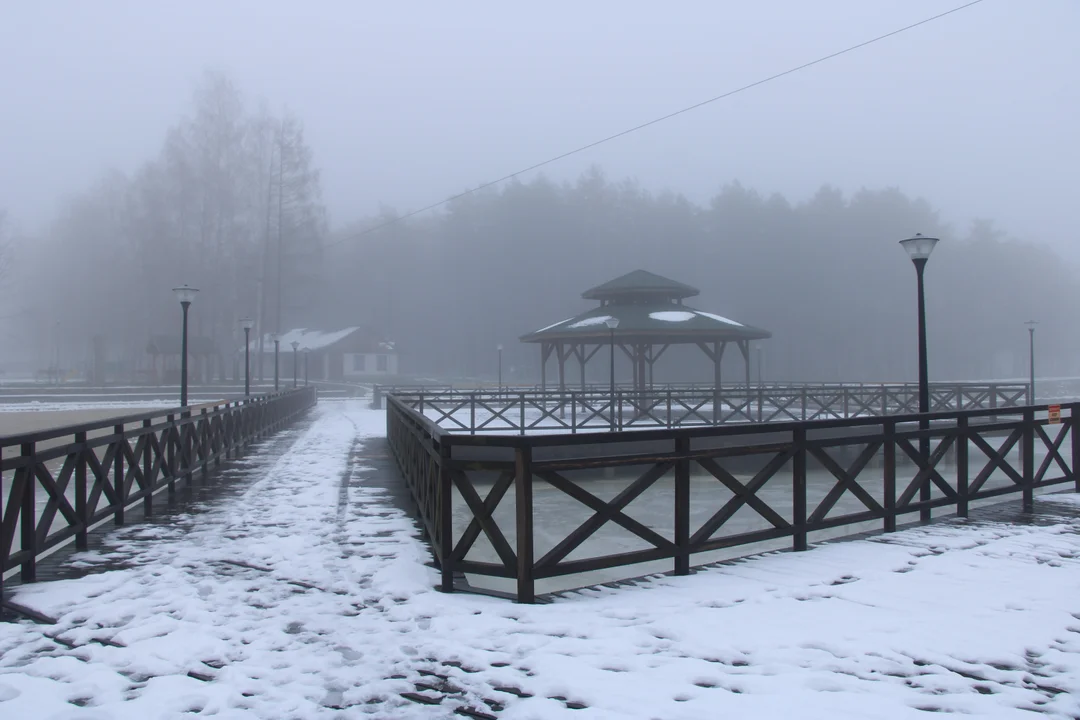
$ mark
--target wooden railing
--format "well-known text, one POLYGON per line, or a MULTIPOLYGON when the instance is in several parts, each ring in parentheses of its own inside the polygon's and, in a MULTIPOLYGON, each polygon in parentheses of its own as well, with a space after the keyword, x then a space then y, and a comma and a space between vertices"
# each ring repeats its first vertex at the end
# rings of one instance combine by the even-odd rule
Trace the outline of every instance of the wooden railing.
MULTIPOLYGON (((918 387, 910 384, 814 385, 761 387, 725 386, 717 393, 711 388, 649 391, 617 390, 614 398, 609 391, 470 391, 444 390, 400 391, 394 395, 406 406, 432 419, 439 427, 456 432, 479 433, 525 433, 537 431, 569 432, 744 423, 799 421, 910 414, 918 411, 918 387)), ((932 384, 930 388, 930 410, 934 412, 1017 407, 1026 403, 1028 386, 1024 384, 932 384)))
POLYGON ((461 587, 463 573, 512 580, 517 601, 533 602, 537 580, 617 568, 650 561, 671 560, 675 574, 688 574, 694 554, 763 543, 788 538, 794 550, 806 550, 810 533, 874 522, 890 533, 905 516, 928 520, 933 510, 943 508, 966 517, 971 503, 1010 494, 1021 495, 1023 509, 1031 509, 1038 489, 1069 483, 1079 492, 1080 402, 1062 406, 1059 417, 1047 412, 1047 405, 945 412, 931 414, 611 432, 508 435, 475 435, 449 432, 396 396, 388 397, 387 417, 389 444, 415 500, 441 574, 441 588, 448 592, 461 587), (645 547, 584 553, 586 543, 606 526, 617 526, 645 547), (556 523, 550 502, 569 498, 591 514, 582 522, 556 523), (662 512, 652 523, 625 512, 629 504, 662 485, 651 502, 662 512), (726 500, 691 499, 691 475, 722 490, 726 500), (600 477, 617 480, 619 491, 608 501, 589 488, 600 477), (752 511, 757 527, 740 527, 731 519, 744 508, 752 511), (497 511, 508 496, 515 507, 510 517, 497 511), (463 519, 451 513, 455 500, 466 509, 463 519), (541 529, 533 528, 539 517, 549 519, 541 529), (808 478, 813 478, 817 493, 808 492, 808 478), (477 555, 481 538, 488 549, 477 555))
POLYGON ((151 515, 156 493, 165 488, 171 498, 177 484, 207 473, 223 459, 239 455, 251 441, 282 428, 316 403, 316 391, 313 386, 231 402, 130 415, 92 423, 0 437, 0 564, 0 593, 3 586, 2 573, 19 566, 22 581, 34 581, 39 556, 72 539, 77 549, 87 548, 87 534, 93 526, 111 517, 117 526, 125 522, 125 511, 141 501, 144 514, 151 515))

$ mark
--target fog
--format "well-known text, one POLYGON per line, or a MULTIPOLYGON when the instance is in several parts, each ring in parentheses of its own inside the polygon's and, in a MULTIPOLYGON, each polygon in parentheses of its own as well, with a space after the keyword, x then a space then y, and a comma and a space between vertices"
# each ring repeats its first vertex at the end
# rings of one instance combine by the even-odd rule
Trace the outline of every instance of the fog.
MULTIPOLYGON (((376 225, 612 134, 954 8, 963 3, 922 0, 725 3, 550 2, 531 10, 497 3, 407 4, 244 2, 8 3, 0 12, 0 265, 4 286, 0 369, 32 373, 60 354, 72 368, 84 365, 96 335, 118 377, 139 371, 150 335, 175 331, 178 313, 168 288, 187 282, 204 290, 192 310, 196 331, 225 348, 237 347, 239 316, 257 315, 262 329, 364 325, 396 343, 407 375, 490 376, 496 343, 505 343, 517 380, 536 375, 538 349, 516 343, 517 336, 589 308, 579 292, 639 267, 700 287, 695 306, 767 328, 774 336, 764 344, 769 374, 796 380, 910 380, 914 368, 914 272, 896 241, 916 231, 944 238, 927 270, 931 370, 938 379, 1013 377, 1027 373, 1025 319, 1039 319, 1040 370, 1046 374, 1080 374, 1080 346, 1069 305, 1078 253, 1073 209, 1080 189, 1078 3, 1063 0, 1024 3, 991 0, 622 137, 374 232, 376 225)), ((663 380, 695 375, 700 359, 674 356, 663 380)))

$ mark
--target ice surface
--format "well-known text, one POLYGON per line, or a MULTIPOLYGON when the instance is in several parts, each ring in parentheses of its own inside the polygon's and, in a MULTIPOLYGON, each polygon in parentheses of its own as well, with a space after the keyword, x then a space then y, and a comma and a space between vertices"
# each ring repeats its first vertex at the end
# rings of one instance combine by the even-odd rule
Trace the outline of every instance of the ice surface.
MULTIPOLYGON (((436 572, 412 522, 377 484, 356 440, 384 433, 385 416, 353 402, 320 405, 311 424, 290 433, 288 453, 249 457, 263 468, 263 477, 239 497, 226 499, 182 528, 163 528, 159 542, 127 542, 135 527, 116 531, 112 544, 133 557, 126 569, 19 588, 15 600, 59 619, 58 626, 0 623, 0 718, 155 718, 197 713, 233 718, 323 717, 446 718, 459 706, 487 709, 483 699, 500 701, 499 719, 548 718, 925 718, 930 710, 984 718, 1066 718, 1080 715, 1080 535, 1066 519, 1041 526, 954 521, 896 533, 883 538, 830 544, 802 553, 775 553, 679 578, 657 577, 634 587, 592 589, 568 594, 547 605, 525 606, 483 597, 435 592, 436 572), (399 696, 432 677, 440 673, 459 691, 434 707, 414 704, 399 696)), ((1077 503, 1072 495, 1038 498, 1037 503, 1077 503)))

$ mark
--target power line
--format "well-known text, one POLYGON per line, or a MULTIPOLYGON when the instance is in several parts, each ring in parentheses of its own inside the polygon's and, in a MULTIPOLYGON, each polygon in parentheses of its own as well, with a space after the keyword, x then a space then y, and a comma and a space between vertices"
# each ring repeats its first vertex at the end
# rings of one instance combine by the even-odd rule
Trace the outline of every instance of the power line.
POLYGON ((794 67, 731 90, 724 93, 581 146, 509 174, 396 217, 390 220, 362 230, 325 246, 332 247, 364 236, 404 220, 440 207, 455 200, 501 183, 622 137, 773 81, 777 80, 935 21, 979 4, 985 0, 973 0, 954 8, 794 67))

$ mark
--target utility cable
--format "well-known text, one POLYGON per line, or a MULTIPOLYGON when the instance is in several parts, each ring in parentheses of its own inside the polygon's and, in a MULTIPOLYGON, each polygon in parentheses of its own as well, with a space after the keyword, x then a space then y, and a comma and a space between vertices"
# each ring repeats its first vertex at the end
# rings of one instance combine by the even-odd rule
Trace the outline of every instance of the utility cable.
POLYGON ((365 236, 404 220, 440 207, 453 201, 580 153, 625 136, 765 84, 799 72, 943 18, 979 4, 985 0, 974 0, 938 14, 780 72, 640 124, 560 154, 494 180, 483 183, 477 186, 357 232, 324 246, 328 248, 365 236))

